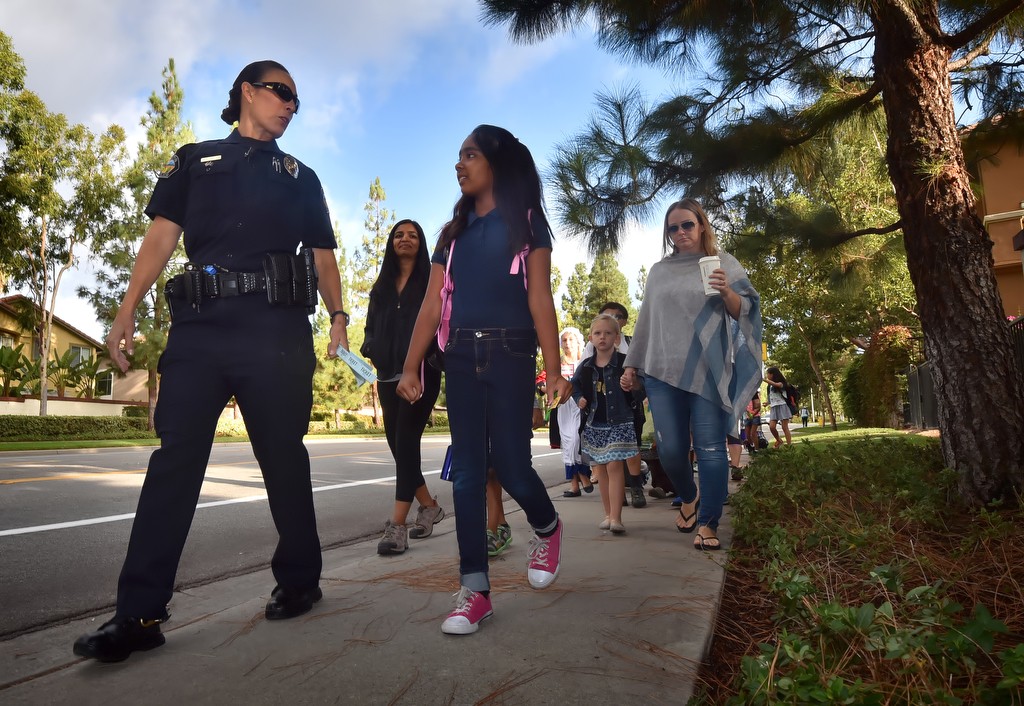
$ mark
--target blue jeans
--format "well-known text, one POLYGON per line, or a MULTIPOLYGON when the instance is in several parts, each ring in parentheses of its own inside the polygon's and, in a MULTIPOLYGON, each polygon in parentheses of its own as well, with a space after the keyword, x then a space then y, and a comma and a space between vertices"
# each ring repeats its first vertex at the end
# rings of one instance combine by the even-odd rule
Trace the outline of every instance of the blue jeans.
POLYGON ((729 414, 717 405, 694 393, 687 392, 648 375, 644 380, 657 435, 657 449, 660 462, 672 481, 677 494, 688 504, 695 499, 697 491, 689 459, 691 433, 698 464, 701 503, 697 522, 716 531, 728 491, 728 471, 729 465, 726 441, 729 414))
POLYGON ((486 538, 486 485, 489 456, 502 486, 524 511, 528 522, 538 532, 548 532, 556 527, 558 516, 545 486, 532 466, 531 454, 532 420, 537 336, 533 329, 460 329, 452 331, 445 350, 446 393, 452 441, 452 475, 457 537, 460 555, 460 584, 475 591, 490 590, 486 538))

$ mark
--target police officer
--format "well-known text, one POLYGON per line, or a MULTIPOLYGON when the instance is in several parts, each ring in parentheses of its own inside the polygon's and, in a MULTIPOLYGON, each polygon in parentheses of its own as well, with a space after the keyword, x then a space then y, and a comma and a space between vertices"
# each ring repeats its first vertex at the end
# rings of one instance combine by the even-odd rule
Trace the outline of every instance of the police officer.
POLYGON ((133 346, 135 309, 170 259, 183 230, 188 263, 184 275, 173 278, 167 292, 173 321, 159 367, 162 382, 154 421, 162 445, 151 457, 118 586, 116 615, 97 630, 81 637, 74 644, 75 655, 116 662, 135 652, 163 645, 160 623, 166 620, 177 568, 200 492, 218 418, 233 395, 241 411, 263 476, 279 540, 271 565, 277 585, 266 607, 267 619, 287 619, 307 612, 320 597, 321 553, 314 512, 308 455, 302 440, 308 427, 315 359, 308 315, 318 292, 331 313, 329 357, 348 344, 333 231, 319 180, 314 172, 276 145, 300 107, 295 85, 286 68, 271 60, 248 64, 235 79, 222 120, 239 125, 226 139, 182 146, 162 169, 146 212, 153 221, 141 245, 125 296, 106 340, 112 360, 125 372, 133 346))

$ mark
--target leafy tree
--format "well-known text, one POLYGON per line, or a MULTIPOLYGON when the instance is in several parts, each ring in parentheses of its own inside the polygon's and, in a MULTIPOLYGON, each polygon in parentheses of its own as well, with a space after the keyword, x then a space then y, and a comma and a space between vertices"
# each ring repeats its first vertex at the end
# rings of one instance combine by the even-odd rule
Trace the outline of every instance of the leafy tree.
MULTIPOLYGON (((162 72, 163 79, 160 94, 154 91, 149 97, 149 108, 140 121, 146 132, 145 141, 138 145, 136 158, 122 176, 126 198, 119 217, 93 240, 92 251, 98 266, 94 286, 79 286, 77 294, 91 303, 99 322, 106 327, 110 326, 123 299, 138 252, 150 223, 145 211, 156 182, 156 175, 179 146, 196 141, 191 125, 183 121, 184 92, 178 81, 172 57, 162 72)), ((170 315, 164 292, 164 288, 172 270, 187 259, 180 241, 168 267, 159 277, 150 291, 142 298, 136 311, 137 332, 132 361, 133 367, 147 370, 147 382, 149 410, 149 429, 153 428, 158 387, 157 364, 166 344, 170 323, 170 315)))
POLYGON ((591 20, 602 47, 679 72, 697 65, 707 77, 694 91, 648 106, 638 92, 599 99, 605 104, 591 127, 568 145, 555 166, 565 224, 590 238, 592 250, 616 246, 624 225, 649 216, 658 193, 689 193, 722 211, 730 189, 752 177, 776 173, 797 161, 817 139, 832 139, 839 128, 884 111, 886 164, 897 204, 896 218, 852 229, 828 208, 816 242, 842 242, 858 236, 902 231, 928 358, 934 371, 944 462, 958 473, 961 496, 976 506, 999 500, 1017 504, 1024 486, 1024 445, 1005 443, 1024 427, 1024 374, 1017 368, 992 269, 991 244, 976 211, 955 114, 955 93, 981 110, 977 136, 1000 129, 1020 138, 1024 132, 1024 89, 1021 53, 1024 0, 873 0, 869 2, 806 0, 623 3, 618 0, 483 0, 487 22, 508 24, 513 38, 537 40, 591 20))
POLYGON ((23 353, 24 345, 20 343, 16 348, 0 347, 0 396, 7 397, 19 391, 23 385, 30 361, 23 353))
MULTIPOLYGON (((63 115, 50 113, 37 95, 26 89, 5 96, 0 134, 4 155, 0 180, 0 212, 5 212, 2 239, 13 246, 21 256, 7 263, 11 281, 30 290, 34 308, 29 311, 37 318, 33 326, 39 349, 40 380, 46 380, 51 351, 53 317, 62 277, 78 265, 78 250, 106 228, 120 195, 117 173, 124 158, 124 131, 113 125, 98 137, 81 125, 70 125, 63 115)), ((43 388, 40 401, 40 416, 47 413, 47 394, 43 388)))
POLYGON ((81 384, 82 378, 79 369, 79 362, 75 353, 70 349, 61 355, 53 355, 47 367, 47 378, 53 385, 59 397, 65 397, 68 388, 75 389, 81 384))
MULTIPOLYGON (((326 315, 318 315, 315 328, 314 345, 317 362, 313 380, 314 410, 330 413, 334 417, 336 426, 341 420, 342 411, 358 409, 365 404, 370 393, 370 386, 357 386, 355 377, 350 368, 343 362, 336 360, 327 360, 326 355, 329 339, 329 325, 326 315)), ((364 326, 354 319, 349 327, 349 342, 351 350, 357 351, 364 341, 364 326)))

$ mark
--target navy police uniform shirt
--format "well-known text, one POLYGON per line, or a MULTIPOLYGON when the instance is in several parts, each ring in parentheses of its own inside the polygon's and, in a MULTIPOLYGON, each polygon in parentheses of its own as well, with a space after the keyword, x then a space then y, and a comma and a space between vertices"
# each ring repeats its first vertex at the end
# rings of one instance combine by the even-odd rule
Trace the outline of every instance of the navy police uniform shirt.
POLYGON ((225 139, 183 145, 161 170, 145 214, 152 219, 160 215, 183 228, 185 250, 191 262, 213 264, 234 272, 262 272, 263 255, 268 252, 295 252, 300 244, 314 248, 335 249, 336 243, 321 184, 315 173, 293 157, 282 152, 275 141, 262 141, 244 137, 235 130, 225 139))
MULTIPOLYGON (((465 231, 457 237, 450 272, 453 282, 451 328, 534 328, 534 323, 528 304, 524 275, 521 268, 514 274, 509 273, 515 256, 510 253, 510 235, 508 226, 496 207, 481 218, 470 212, 465 231)), ((533 239, 530 250, 553 247, 547 228, 535 217, 532 224, 533 239)), ((447 249, 437 248, 432 257, 432 263, 444 266, 447 259, 447 249)))

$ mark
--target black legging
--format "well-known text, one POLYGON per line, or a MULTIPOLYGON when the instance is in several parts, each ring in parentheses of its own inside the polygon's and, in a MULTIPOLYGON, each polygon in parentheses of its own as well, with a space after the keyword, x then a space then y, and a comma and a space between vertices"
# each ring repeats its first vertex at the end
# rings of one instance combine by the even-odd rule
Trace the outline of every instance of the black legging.
POLYGON ((421 438, 432 409, 440 392, 441 373, 430 366, 424 365, 424 391, 422 397, 412 405, 397 395, 398 381, 388 382, 378 382, 378 389, 383 415, 383 421, 387 440, 396 464, 396 501, 412 503, 417 489, 425 484, 421 466, 421 438))

